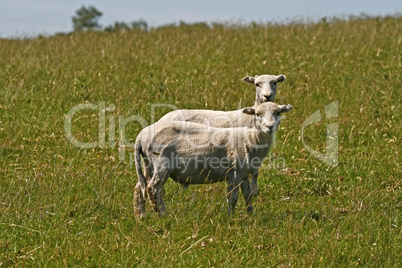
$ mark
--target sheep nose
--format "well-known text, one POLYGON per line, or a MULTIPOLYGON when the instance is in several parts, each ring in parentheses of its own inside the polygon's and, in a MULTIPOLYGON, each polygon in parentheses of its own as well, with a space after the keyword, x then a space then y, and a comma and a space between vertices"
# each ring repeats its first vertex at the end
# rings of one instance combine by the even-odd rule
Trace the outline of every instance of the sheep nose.
POLYGON ((269 133, 272 133, 274 128, 272 127, 274 126, 267 126, 267 129, 269 133))
POLYGON ((271 94, 267 95, 264 95, 264 99, 266 103, 267 102, 270 100, 271 96, 271 94))

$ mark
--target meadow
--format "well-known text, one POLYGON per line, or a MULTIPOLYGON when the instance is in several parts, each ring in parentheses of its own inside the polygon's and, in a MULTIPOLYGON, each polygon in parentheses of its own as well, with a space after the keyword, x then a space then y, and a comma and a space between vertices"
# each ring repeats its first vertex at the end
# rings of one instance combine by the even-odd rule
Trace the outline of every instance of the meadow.
POLYGON ((169 25, 147 31, 136 30, 115 32, 84 32, 29 39, 0 39, 0 266, 72 267, 76 266, 201 267, 321 267, 336 266, 400 267, 402 258, 401 210, 402 206, 401 176, 402 16, 380 18, 360 17, 344 20, 323 20, 317 23, 259 24, 169 25), (261 168, 258 182, 260 194, 254 201, 255 214, 248 215, 241 195, 234 216, 228 217, 224 183, 189 187, 187 192, 171 180, 167 183, 165 200, 169 214, 161 218, 147 205, 148 216, 140 221, 134 217, 133 192, 137 180, 130 146, 143 126, 157 120, 173 108, 189 108, 231 110, 254 105, 255 88, 241 81, 245 75, 284 74, 288 79, 279 85, 276 103, 292 104, 295 109, 286 114, 277 133, 275 145, 261 168), (326 153, 328 124, 337 125, 337 165, 330 165, 313 156, 304 145, 321 154, 326 153), (320 121, 303 127, 306 120, 319 110, 320 121), (72 132, 76 140, 92 146, 78 146, 69 140, 68 132, 72 132), (338 112, 328 117, 325 106, 335 104, 338 112), (70 117, 72 126, 66 128, 70 117))

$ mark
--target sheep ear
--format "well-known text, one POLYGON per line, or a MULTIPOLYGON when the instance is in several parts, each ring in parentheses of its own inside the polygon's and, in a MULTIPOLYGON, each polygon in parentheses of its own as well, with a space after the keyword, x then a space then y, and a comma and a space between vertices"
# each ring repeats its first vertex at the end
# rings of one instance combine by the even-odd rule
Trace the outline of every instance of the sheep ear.
POLYGON ((284 82, 286 80, 286 76, 281 74, 282 75, 279 75, 275 78, 277 78, 277 82, 284 82))
POLYGON ((280 112, 283 113, 293 110, 293 106, 289 104, 287 105, 279 105, 280 108, 280 112))
POLYGON ((255 109, 251 107, 247 107, 243 109, 243 113, 250 115, 255 115, 255 109))
POLYGON ((243 78, 243 81, 251 84, 254 84, 255 80, 255 77, 247 76, 243 78))

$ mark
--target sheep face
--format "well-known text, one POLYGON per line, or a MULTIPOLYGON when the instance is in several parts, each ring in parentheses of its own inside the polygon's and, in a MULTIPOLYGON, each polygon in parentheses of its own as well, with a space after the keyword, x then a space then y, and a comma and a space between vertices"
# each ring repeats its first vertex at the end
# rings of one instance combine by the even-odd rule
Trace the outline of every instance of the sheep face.
POLYGON ((243 111, 245 113, 254 116, 254 121, 255 127, 261 131, 266 134, 273 134, 277 129, 280 123, 281 119, 281 114, 289 111, 294 108, 290 105, 278 105, 274 103, 270 102, 271 103, 265 103, 257 105, 253 107, 244 108, 243 111))
POLYGON ((256 89, 256 104, 260 104, 266 102, 274 102, 277 90, 277 83, 285 81, 286 77, 283 75, 277 75, 279 76, 271 75, 259 75, 261 76, 250 77, 252 76, 247 76, 243 78, 243 81, 248 82, 246 83, 254 84, 256 89))

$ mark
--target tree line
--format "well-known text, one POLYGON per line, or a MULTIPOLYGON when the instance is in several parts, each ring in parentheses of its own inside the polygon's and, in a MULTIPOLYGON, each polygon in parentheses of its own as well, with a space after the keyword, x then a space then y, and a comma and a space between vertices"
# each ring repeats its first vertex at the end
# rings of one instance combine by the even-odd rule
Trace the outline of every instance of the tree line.
MULTIPOLYGON (((99 19, 102 17, 103 13, 93 6, 87 6, 89 7, 82 6, 81 8, 75 11, 76 13, 72 18, 74 32, 93 30, 101 30, 109 32, 139 29, 143 31, 148 31, 149 29, 147 22, 143 19, 136 20, 129 23, 121 21, 122 22, 117 21, 105 27, 99 24, 99 19)), ((283 22, 277 22, 259 23, 253 22, 245 24, 240 22, 240 24, 224 22, 225 23, 213 22, 210 25, 204 22, 188 23, 181 21, 178 24, 174 23, 161 26, 157 28, 172 27, 209 27, 215 28, 248 27, 268 26, 283 25, 292 25, 309 24, 313 23, 313 21, 296 19, 297 20, 290 20, 283 22)), ((328 24, 334 22, 362 19, 375 18, 382 19, 379 17, 362 14, 357 16, 353 15, 338 17, 337 16, 331 17, 324 17, 316 23, 328 24)), ((396 17, 401 17, 401 13, 396 12, 393 16, 396 17)))

